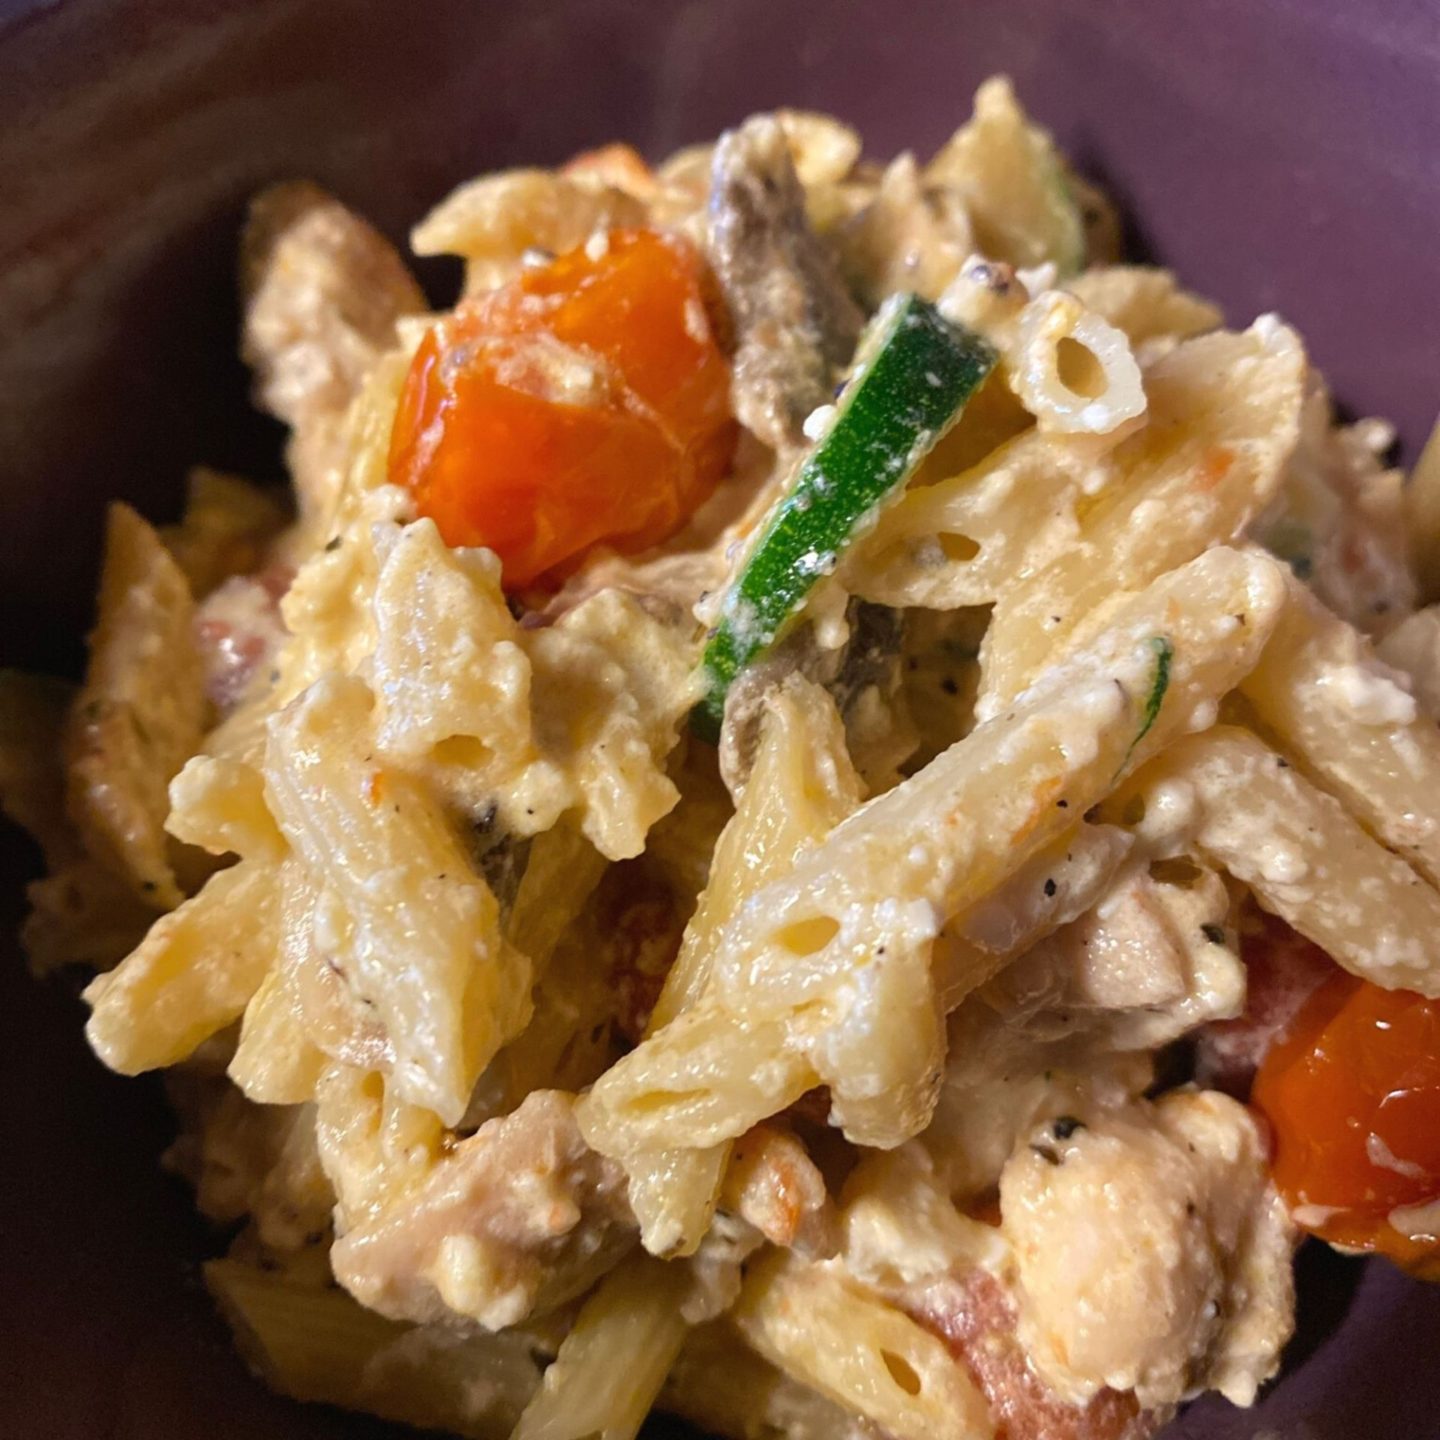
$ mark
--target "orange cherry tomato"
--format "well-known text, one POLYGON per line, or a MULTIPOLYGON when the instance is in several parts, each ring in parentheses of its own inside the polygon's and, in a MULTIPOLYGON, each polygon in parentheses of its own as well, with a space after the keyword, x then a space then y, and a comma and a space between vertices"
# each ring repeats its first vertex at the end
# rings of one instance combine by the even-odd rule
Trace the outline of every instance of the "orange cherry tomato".
POLYGON ((1279 1189, 1306 1229, 1337 1245, 1386 1254, 1408 1268, 1440 1278, 1440 1235, 1406 1235, 1389 1223, 1392 1209, 1425 1205, 1440 1198, 1440 1003, 1407 991, 1388 991, 1339 971, 1310 997, 1284 1036, 1269 1050, 1256 1078, 1251 1100, 1270 1122, 1274 1137, 1273 1174, 1279 1189))
POLYGON ((643 230, 615 230, 460 306, 432 328, 414 358, 399 404, 389 454, 390 478, 414 492, 419 512, 433 519, 449 545, 488 546, 500 556, 506 589, 558 582, 597 544, 632 553, 655 545, 680 529, 729 468, 737 432, 729 407, 729 367, 713 329, 711 281, 696 247, 681 237, 643 230))

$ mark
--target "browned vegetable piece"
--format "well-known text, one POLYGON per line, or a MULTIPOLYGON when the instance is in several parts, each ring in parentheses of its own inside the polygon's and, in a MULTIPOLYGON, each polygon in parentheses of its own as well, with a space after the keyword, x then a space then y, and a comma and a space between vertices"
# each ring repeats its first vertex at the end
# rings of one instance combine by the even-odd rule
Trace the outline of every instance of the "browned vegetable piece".
POLYGON ((714 152, 710 205, 709 255, 737 328, 733 391, 736 413, 745 426, 776 450, 803 444, 803 422, 815 408, 832 400, 835 380, 851 356, 863 320, 831 256, 806 219, 805 192, 797 176, 783 126, 774 116, 758 115, 722 137, 714 152))

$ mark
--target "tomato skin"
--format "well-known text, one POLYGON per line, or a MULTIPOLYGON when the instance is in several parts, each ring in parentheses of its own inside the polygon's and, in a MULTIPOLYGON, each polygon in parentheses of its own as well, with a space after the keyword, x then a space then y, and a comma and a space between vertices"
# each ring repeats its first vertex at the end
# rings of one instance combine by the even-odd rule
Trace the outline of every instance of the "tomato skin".
POLYGON ((728 470, 737 432, 729 410, 729 367, 710 322, 708 273, 689 241, 644 230, 616 230, 461 306, 431 328, 411 364, 391 438, 389 477, 414 492, 420 514, 432 517, 449 545, 488 546, 500 556, 506 589, 557 582, 600 542, 627 553, 657 544, 680 528, 728 470))
POLYGON ((1291 1209, 1301 1207, 1297 1218, 1310 1231, 1342 1247, 1378 1251, 1421 1273, 1440 1273, 1440 1236, 1407 1237, 1388 1223, 1392 1209, 1425 1205, 1440 1198, 1440 1003, 1406 991, 1388 991, 1339 971, 1312 995, 1287 1032, 1267 1055, 1257 1075, 1251 1100, 1270 1122, 1274 1138, 1273 1175, 1291 1209))

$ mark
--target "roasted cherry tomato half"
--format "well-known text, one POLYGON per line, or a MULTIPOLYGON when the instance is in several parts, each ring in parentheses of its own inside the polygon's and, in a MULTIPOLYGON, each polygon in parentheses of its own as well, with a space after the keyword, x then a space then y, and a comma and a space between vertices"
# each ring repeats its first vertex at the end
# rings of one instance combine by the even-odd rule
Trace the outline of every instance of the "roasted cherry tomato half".
POLYGON ((499 555, 506 589, 557 582, 600 543, 629 554, 655 545, 681 528, 728 470, 737 433, 729 405, 729 367, 712 322, 717 310, 710 278, 697 248, 681 237, 644 230, 615 230, 464 303, 433 327, 416 353, 400 400, 389 453, 390 478, 415 493, 418 511, 434 520, 448 544, 489 547, 499 555))
POLYGON ((1270 1122, 1274 1137, 1273 1173, 1279 1188, 1304 1228, 1339 1246, 1387 1254, 1408 1268, 1440 1278, 1440 1062, 1440 1003, 1406 991, 1389 991, 1339 971, 1310 997, 1284 1036, 1269 1050, 1256 1078, 1251 1100, 1270 1122))

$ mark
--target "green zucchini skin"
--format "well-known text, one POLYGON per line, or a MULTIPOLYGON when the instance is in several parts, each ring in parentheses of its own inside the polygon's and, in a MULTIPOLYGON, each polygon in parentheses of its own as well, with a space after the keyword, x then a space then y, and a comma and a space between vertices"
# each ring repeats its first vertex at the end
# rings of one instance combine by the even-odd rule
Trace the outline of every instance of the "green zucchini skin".
POLYGON ((832 572, 843 549, 874 520, 884 500, 897 493, 995 366, 996 352, 983 338, 946 320, 933 305, 912 293, 895 297, 879 312, 862 344, 854 371, 841 393, 833 421, 798 468, 790 488, 775 509, 721 602, 720 616, 703 655, 706 692, 692 716, 692 726, 704 739, 718 740, 728 687, 745 667, 772 647, 796 618, 817 581, 832 572))
POLYGON ((1155 635, 1150 638, 1148 644, 1156 658, 1154 678, 1148 694, 1140 728, 1131 743, 1121 767, 1122 771, 1137 747, 1153 726, 1158 717, 1169 686, 1171 666, 1174 656, 1174 648, 1169 636, 1155 635))

